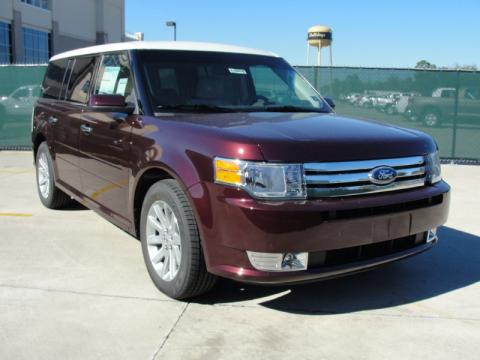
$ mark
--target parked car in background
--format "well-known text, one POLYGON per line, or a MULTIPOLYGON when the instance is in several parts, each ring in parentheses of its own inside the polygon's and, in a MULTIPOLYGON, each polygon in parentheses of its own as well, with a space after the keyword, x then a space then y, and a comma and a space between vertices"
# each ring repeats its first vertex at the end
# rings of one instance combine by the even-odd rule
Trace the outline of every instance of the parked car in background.
POLYGON ((401 95, 401 93, 390 93, 390 94, 383 96, 378 97, 376 102, 375 104, 375 108, 380 111, 386 112, 387 114, 391 115, 396 113, 396 106, 397 102, 401 95))
POLYGON ((360 100, 363 96, 363 94, 355 93, 351 93, 353 94, 349 94, 346 99, 347 99, 348 102, 353 105, 357 105, 360 100))
POLYGON ((408 105, 410 101, 410 98, 417 96, 421 96, 421 94, 417 92, 411 92, 409 93, 402 93, 395 104, 396 110, 395 112, 401 114, 405 114, 408 108, 408 105))
POLYGON ((472 122, 479 125, 480 117, 480 88, 459 88, 458 103, 456 104, 456 90, 453 88, 441 88, 434 90, 431 97, 413 97, 409 99, 407 114, 411 120, 415 121, 417 120, 421 121, 427 126, 431 127, 438 126, 443 122, 448 121, 452 121, 457 104, 457 120, 464 122, 472 122))
POLYGON ((13 122, 19 119, 29 119, 35 102, 40 94, 40 85, 26 85, 18 88, 7 96, 0 97, 0 129, 2 129, 5 124, 13 122))
POLYGON ((50 61, 33 117, 32 138, 40 201, 48 208, 61 208, 76 199, 140 240, 147 270, 157 288, 173 298, 183 299, 199 295, 211 289, 218 276, 249 283, 268 284, 288 284, 329 278, 369 269, 429 250, 437 241, 436 229, 447 220, 451 188, 442 179, 437 145, 432 137, 421 132, 369 121, 337 116, 328 102, 282 58, 270 52, 225 45, 181 42, 138 42, 92 46, 56 55, 50 61))
POLYGON ((358 105, 365 108, 372 108, 374 100, 377 97, 374 95, 365 95, 361 97, 358 102, 358 105))

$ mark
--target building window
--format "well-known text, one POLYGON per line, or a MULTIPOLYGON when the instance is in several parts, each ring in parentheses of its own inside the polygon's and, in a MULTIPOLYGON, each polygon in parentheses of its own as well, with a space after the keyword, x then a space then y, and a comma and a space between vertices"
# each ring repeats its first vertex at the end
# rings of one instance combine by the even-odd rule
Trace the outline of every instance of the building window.
POLYGON ((37 30, 23 27, 24 53, 24 63, 33 64, 39 64, 48 63, 50 56, 49 33, 42 31, 37 30))
POLYGON ((0 64, 7 64, 11 63, 12 58, 11 57, 11 33, 10 24, 0 22, 0 64))
POLYGON ((20 0, 24 3, 44 9, 48 10, 49 8, 48 4, 48 0, 20 0))

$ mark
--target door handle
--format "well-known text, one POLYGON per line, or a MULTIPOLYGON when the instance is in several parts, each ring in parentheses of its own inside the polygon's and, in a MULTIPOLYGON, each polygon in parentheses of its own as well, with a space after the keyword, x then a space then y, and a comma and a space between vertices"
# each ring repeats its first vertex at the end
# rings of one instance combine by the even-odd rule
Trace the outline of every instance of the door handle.
POLYGON ((58 118, 53 116, 49 116, 48 120, 48 124, 53 125, 57 123, 58 122, 58 118))
POLYGON ((80 130, 86 135, 92 134, 91 133, 93 129, 88 125, 84 124, 83 124, 80 126, 80 130))

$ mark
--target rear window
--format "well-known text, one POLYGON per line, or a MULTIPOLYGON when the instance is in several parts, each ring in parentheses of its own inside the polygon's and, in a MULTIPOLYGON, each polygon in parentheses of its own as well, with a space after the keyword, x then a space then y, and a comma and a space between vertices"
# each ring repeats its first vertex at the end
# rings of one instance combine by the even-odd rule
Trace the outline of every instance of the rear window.
POLYGON ((46 98, 57 99, 59 98, 66 68, 68 63, 68 59, 61 59, 49 63, 42 87, 42 97, 46 98))
POLYGON ((67 93, 67 100, 80 103, 87 103, 88 95, 92 78, 95 65, 95 57, 83 57, 81 58, 77 58, 75 61, 68 86, 67 93))

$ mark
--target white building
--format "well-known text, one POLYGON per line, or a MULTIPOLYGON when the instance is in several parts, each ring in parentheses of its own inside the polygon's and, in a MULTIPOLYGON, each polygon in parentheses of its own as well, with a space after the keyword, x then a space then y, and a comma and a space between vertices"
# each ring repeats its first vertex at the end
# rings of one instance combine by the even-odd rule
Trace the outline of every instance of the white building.
POLYGON ((46 63, 50 57, 58 53, 76 48, 105 43, 123 41, 125 36, 125 0, 0 0, 0 64, 11 63, 46 63))

